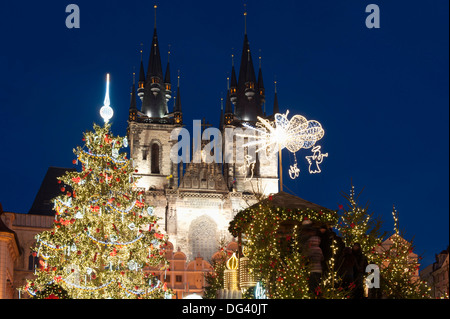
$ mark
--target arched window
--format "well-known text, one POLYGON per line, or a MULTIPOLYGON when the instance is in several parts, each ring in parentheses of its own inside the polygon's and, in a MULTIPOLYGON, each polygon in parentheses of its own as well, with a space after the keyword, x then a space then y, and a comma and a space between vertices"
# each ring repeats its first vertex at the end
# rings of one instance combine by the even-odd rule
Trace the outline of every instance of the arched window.
POLYGON ((151 151, 151 173, 154 174, 160 174, 160 146, 156 143, 155 142, 152 146, 151 151))
POLYGON ((191 223, 189 231, 189 238, 191 258, 193 259, 200 255, 202 257, 206 260, 211 260, 211 258, 218 248, 217 245, 218 235, 217 224, 208 216, 205 215, 198 218, 191 223))

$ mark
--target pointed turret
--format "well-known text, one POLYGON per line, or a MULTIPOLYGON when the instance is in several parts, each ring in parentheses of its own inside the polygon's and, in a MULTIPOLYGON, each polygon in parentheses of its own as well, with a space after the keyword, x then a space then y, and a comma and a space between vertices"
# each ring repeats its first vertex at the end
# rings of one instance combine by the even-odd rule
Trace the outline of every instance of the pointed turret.
POLYGON ((275 89, 274 104, 273 113, 274 115, 278 113, 280 113, 278 101, 277 90, 277 83, 275 80, 275 89))
POLYGON ((183 115, 181 102, 180 87, 180 75, 178 75, 178 79, 177 94, 174 108, 174 112, 175 124, 180 125, 184 124, 183 123, 183 115))
POLYGON ((220 118, 219 129, 222 130, 224 125, 224 112, 223 97, 221 99, 221 111, 220 118))
POLYGON ((265 102, 265 91, 263 79, 262 70, 262 59, 260 55, 259 60, 259 68, 258 83, 259 93, 261 97, 261 104, 262 106, 265 102))
POLYGON ((138 95, 141 100, 142 102, 144 98, 145 86, 146 79, 144 66, 143 59, 143 52, 142 48, 140 52, 141 54, 141 58, 140 69, 138 87, 138 95))
POLYGON ((129 121, 136 121, 137 119, 137 111, 138 113, 136 102, 136 92, 135 77, 135 73, 133 73, 133 84, 131 90, 130 106, 129 113, 129 121))
POLYGON ((172 97, 171 85, 170 68, 170 58, 171 50, 170 52, 170 47, 169 45, 168 60, 168 61, 166 69, 165 78, 164 80, 166 92, 166 102, 168 102, 172 97))
POLYGON ((232 106, 230 90, 228 90, 227 93, 225 108, 224 117, 224 124, 226 125, 230 125, 233 123, 234 119, 234 114, 232 106))
POLYGON ((230 91, 230 98, 232 103, 236 103, 237 99, 237 90, 238 86, 235 68, 234 63, 234 53, 232 56, 232 65, 231 80, 231 84, 229 88, 228 88, 230 91))
MULTIPOLYGON (((257 81, 248 37, 246 27, 245 31, 241 62, 238 79, 236 96, 234 104, 235 104, 235 112, 234 112, 236 119, 246 122, 256 122, 258 116, 263 116, 262 106, 264 99, 260 94, 260 92, 257 81)), ((247 12, 245 12, 245 24, 247 24, 247 12)), ((261 73, 260 72, 262 78, 262 71, 261 73)))
POLYGON ((162 119, 168 114, 168 110, 166 96, 166 87, 164 83, 164 78, 162 68, 161 58, 156 25, 156 10, 157 6, 155 6, 155 25, 151 49, 150 52, 149 62, 146 80, 145 87, 142 111, 147 117, 155 119, 162 119))

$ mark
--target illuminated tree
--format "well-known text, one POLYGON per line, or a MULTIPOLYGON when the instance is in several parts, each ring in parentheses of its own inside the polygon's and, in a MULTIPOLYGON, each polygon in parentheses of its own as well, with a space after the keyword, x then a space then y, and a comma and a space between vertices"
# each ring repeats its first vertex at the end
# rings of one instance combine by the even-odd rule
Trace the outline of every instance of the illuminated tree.
POLYGON ((250 267, 258 278, 263 282, 268 298, 273 299, 306 299, 313 298, 316 292, 310 292, 308 286, 309 270, 307 265, 308 261, 302 249, 301 226, 304 221, 314 221, 315 223, 335 225, 339 219, 336 211, 316 211, 308 208, 302 209, 293 209, 278 207, 272 203, 272 196, 258 204, 238 213, 230 224, 229 231, 236 237, 245 238, 245 244, 247 251, 247 255, 250 261, 250 267))
POLYGON ((419 278, 419 261, 420 257, 414 253, 414 248, 413 241, 407 241, 400 233, 398 225, 398 214, 394 206, 393 212, 394 226, 394 234, 385 241, 377 250, 382 260, 381 269, 381 290, 384 298, 395 299, 427 299, 431 298, 431 290, 424 281, 419 278))
POLYGON ((373 213, 368 213, 368 205, 362 209, 359 205, 358 199, 361 194, 355 195, 355 188, 352 184, 351 190, 349 195, 343 193, 343 196, 348 202, 346 210, 343 205, 339 207, 342 209, 341 218, 337 228, 346 246, 351 247, 356 243, 361 244, 362 253, 368 258, 368 262, 378 262, 376 253, 374 254, 375 250, 381 243, 385 233, 382 234, 380 230, 382 225, 381 221, 373 217, 373 213))
POLYGON ((119 153, 120 149, 128 145, 128 139, 114 136, 110 131, 111 125, 107 123, 102 127, 94 124, 94 131, 85 133, 83 139, 85 145, 74 150, 76 157, 73 164, 81 164, 81 171, 69 172, 59 179, 61 195, 54 199, 55 220, 53 229, 36 235, 37 242, 33 254, 40 258, 40 266, 37 270, 36 279, 27 283, 22 289, 34 296, 45 290, 50 285, 56 285, 67 291, 70 298, 93 299, 163 298, 168 291, 156 278, 144 272, 144 267, 168 266, 163 253, 167 238, 158 231, 157 220, 152 208, 144 204, 144 192, 135 188, 137 179, 133 175, 135 171, 131 161, 126 159, 126 153, 119 153))

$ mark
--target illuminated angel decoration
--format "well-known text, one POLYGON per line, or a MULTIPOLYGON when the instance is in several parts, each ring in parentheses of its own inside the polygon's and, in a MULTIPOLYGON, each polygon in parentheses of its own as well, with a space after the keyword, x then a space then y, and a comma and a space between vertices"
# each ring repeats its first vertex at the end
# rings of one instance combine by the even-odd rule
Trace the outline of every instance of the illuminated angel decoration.
MULTIPOLYGON (((298 152, 303 149, 313 149, 314 156, 307 158, 310 162, 310 173, 321 173, 319 166, 323 161, 323 157, 328 157, 328 154, 321 154, 320 147, 315 149, 316 143, 324 137, 325 132, 322 126, 318 121, 312 120, 308 120, 304 117, 300 115, 294 115, 290 120, 288 117, 289 111, 285 114, 274 114, 274 121, 272 121, 258 117, 259 122, 253 127, 245 122, 244 127, 252 131, 253 135, 243 135, 253 140, 244 145, 244 147, 257 147, 256 152, 266 152, 266 154, 271 154, 280 153, 285 148, 295 155, 298 152), (311 168, 313 161, 317 166, 313 169, 311 168)), ((290 167, 290 176, 292 179, 299 178, 300 170, 296 164, 290 167)))
POLYGON ((321 153, 321 146, 317 146, 313 148, 312 153, 313 151, 313 156, 307 156, 306 158, 309 164, 309 172, 312 174, 316 174, 321 173, 320 165, 323 161, 325 157, 328 157, 328 153, 324 154, 321 153))

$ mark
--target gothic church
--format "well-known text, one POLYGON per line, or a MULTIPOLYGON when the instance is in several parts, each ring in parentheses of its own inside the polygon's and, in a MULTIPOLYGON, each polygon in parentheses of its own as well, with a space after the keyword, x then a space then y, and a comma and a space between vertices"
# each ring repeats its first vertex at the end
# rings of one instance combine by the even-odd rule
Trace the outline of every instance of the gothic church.
MULTIPOLYGON (((251 172, 240 164, 232 163, 208 163, 204 161, 197 163, 173 163, 170 158, 171 149, 178 142, 171 140, 171 134, 174 129, 183 127, 183 110, 181 101, 179 77, 175 97, 173 95, 169 61, 163 73, 156 23, 155 25, 147 71, 141 58, 140 69, 137 86, 133 83, 128 123, 128 137, 131 157, 137 170, 136 174, 140 179, 138 187, 146 191, 146 202, 155 207, 155 211, 160 220, 160 225, 166 232, 175 249, 184 252, 190 261, 200 256, 209 261, 216 251, 221 240, 228 242, 234 240, 228 231, 229 223, 238 212, 256 203, 261 196, 279 193, 278 162, 276 157, 267 162, 260 162, 258 157, 251 168, 251 172), (175 98, 173 110, 169 110, 169 100, 175 98)), ((233 63, 227 93, 225 108, 221 113, 220 129, 224 138, 226 128, 241 128, 244 123, 255 124, 258 117, 267 117, 264 111, 265 93, 261 65, 257 78, 247 33, 245 30, 239 74, 237 74, 233 63)), ((223 142, 223 151, 236 157, 236 143, 230 146, 223 142)), ((273 114, 279 113, 276 91, 273 114)))

